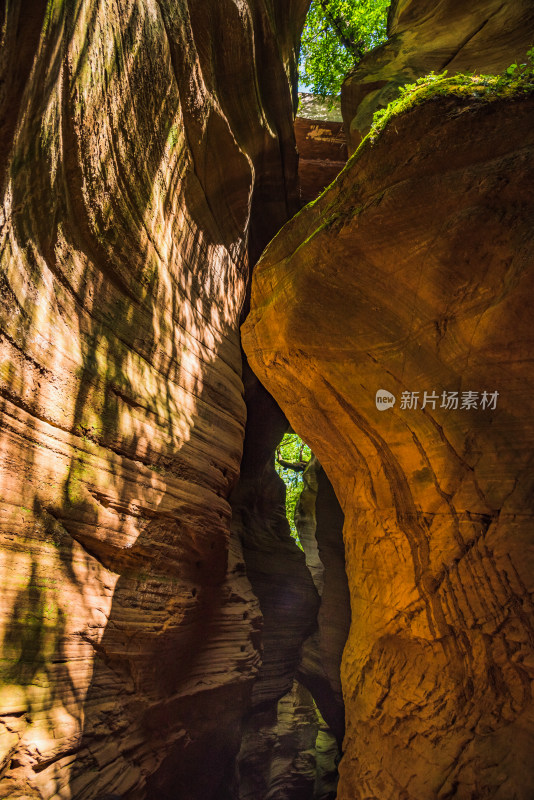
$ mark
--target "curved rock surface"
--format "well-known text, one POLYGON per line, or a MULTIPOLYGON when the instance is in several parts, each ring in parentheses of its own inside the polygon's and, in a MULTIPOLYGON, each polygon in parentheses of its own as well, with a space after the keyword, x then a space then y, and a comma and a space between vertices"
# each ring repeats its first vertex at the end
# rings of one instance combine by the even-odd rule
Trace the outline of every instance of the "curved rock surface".
POLYGON ((340 750, 342 745, 345 729, 344 708, 340 676, 341 658, 350 627, 350 598, 345 566, 343 531, 344 517, 330 482, 316 456, 312 455, 310 462, 303 474, 304 486, 296 507, 295 522, 306 557, 306 563, 311 573, 321 601, 317 617, 317 629, 304 645, 298 675, 299 679, 312 693, 323 716, 337 740, 340 750))
POLYGON ((338 800, 529 799, 534 795, 532 681, 534 674, 532 506, 534 390, 531 358, 534 342, 528 310, 534 301, 534 97, 491 102, 445 97, 431 100, 395 119, 374 144, 369 140, 318 202, 299 213, 270 244, 254 273, 250 314, 243 328, 243 342, 252 367, 283 408, 293 428, 310 444, 331 480, 345 514, 344 534, 353 621, 341 668, 347 727, 338 800), (380 389, 398 398, 386 411, 374 401, 380 389), (498 393, 495 409, 483 399, 483 392, 498 393))
POLYGON ((534 44, 534 8, 531 0, 476 0, 472 3, 461 0, 392 0, 388 21, 388 41, 365 56, 354 71, 343 83, 341 106, 350 152, 354 151, 370 128, 374 112, 396 98, 401 86, 433 71, 437 73, 447 70, 450 75, 460 72, 499 73, 515 62, 524 62, 527 49, 534 44))
POLYGON ((254 800, 259 797, 268 800, 286 800, 290 798, 306 800, 330 800, 331 776, 327 773, 318 775, 317 764, 316 743, 321 722, 312 698, 304 687, 296 682, 290 691, 276 703, 257 711, 247 722, 239 762, 239 792, 234 796, 242 800, 254 800))
POLYGON ((110 793, 124 798, 217 797, 239 746, 241 721, 259 665, 259 607, 246 578, 239 540, 229 539, 229 496, 239 469, 245 421, 238 326, 249 264, 298 205, 292 109, 296 95, 296 50, 308 3, 304 0, 82 2, 19 2, 3 5, 0 108, 0 258, 0 432, 2 571, 2 686, 0 693, 1 797, 90 799, 110 793))

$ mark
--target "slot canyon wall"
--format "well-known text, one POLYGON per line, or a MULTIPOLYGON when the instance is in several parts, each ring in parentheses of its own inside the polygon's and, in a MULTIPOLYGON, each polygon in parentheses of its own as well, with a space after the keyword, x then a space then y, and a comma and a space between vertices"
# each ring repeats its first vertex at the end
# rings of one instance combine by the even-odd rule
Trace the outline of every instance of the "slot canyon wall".
POLYGON ((335 800, 337 780, 337 766, 344 734, 344 710, 340 682, 340 662, 350 623, 350 604, 344 564, 343 515, 328 479, 314 458, 306 471, 307 480, 299 501, 296 523, 304 552, 297 547, 291 536, 285 508, 285 487, 274 466, 274 450, 288 427, 287 419, 245 363, 243 375, 248 409, 244 448, 239 481, 231 496, 233 532, 241 543, 246 573, 262 613, 261 662, 242 729, 242 739, 232 791, 237 800, 307 798, 317 800, 335 800))
POLYGON ((350 597, 345 565, 343 534, 344 516, 332 486, 317 457, 313 455, 304 473, 304 486, 296 508, 295 519, 296 526, 310 572, 321 601, 317 616, 317 628, 305 642, 302 651, 302 659, 298 673, 299 680, 312 692, 337 742, 341 754, 345 728, 345 718, 340 676, 341 658, 350 627, 350 597))
MULTIPOLYGON (((238 327, 249 307, 250 271, 266 245, 300 206, 293 115, 296 104, 296 54, 309 0, 127 0, 108 4, 92 0, 15 0, 0 7, 0 178, 2 198, 0 213, 0 797, 15 800, 294 800, 334 800, 337 778, 335 764, 348 719, 339 800, 425 800, 451 797, 529 800, 534 791, 527 753, 532 749, 530 584, 531 454, 528 302, 532 219, 532 99, 486 105, 444 99, 413 111, 366 149, 313 208, 300 213, 271 244, 258 269, 244 341, 255 370, 276 402, 243 360, 238 327), (291 540, 272 454, 290 420, 316 451, 298 513, 305 554, 291 540), (427 390, 441 387, 500 390, 496 412, 375 411, 375 388, 427 390), (349 594, 353 618, 340 677, 341 655, 350 623, 349 594)), ((458 28, 449 56, 486 27, 497 43, 499 69, 524 52, 533 28, 525 2, 474 5, 460 25, 459 4, 398 1, 389 20, 396 48, 412 59, 437 29, 458 28)), ((338 125, 301 122, 304 200, 328 184, 346 157, 338 125)), ((372 56, 343 89, 346 126, 376 89, 372 56)), ((428 70, 423 58, 399 81, 428 70)))
POLYGON ((251 312, 241 332, 250 364, 281 406, 294 429, 309 443, 331 480, 345 515, 344 538, 353 619, 341 669, 347 728, 340 770, 338 800, 529 799, 534 795, 532 681, 534 676, 533 553, 533 332, 528 311, 534 300, 534 95, 530 94, 488 101, 474 97, 437 96, 395 118, 373 142, 368 138, 337 179, 316 202, 301 211, 268 246, 253 274, 251 312), (443 393, 478 392, 478 409, 443 403, 443 393), (380 389, 396 396, 395 406, 379 410, 374 398, 380 389), (496 407, 480 407, 483 392, 499 392, 496 407), (401 401, 403 393, 419 393, 417 408, 401 401), (434 399, 421 408, 425 392, 434 399))
MULTIPOLYGON (((322 197, 288 224, 268 247, 254 273, 250 315, 242 331, 249 363, 280 404, 293 427, 310 445, 331 479, 345 515, 345 550, 353 619, 341 669, 347 728, 340 770, 338 800, 428 800, 496 798, 526 800, 534 795, 532 682, 534 667, 532 508, 532 335, 526 311, 532 302, 534 253, 533 136, 533 93, 490 104, 470 97, 437 97, 393 120, 375 143, 368 141, 322 197), (441 408, 443 392, 499 391, 498 407, 494 410, 441 408), (378 411, 375 397, 382 388, 397 397, 394 407, 378 411), (419 408, 402 408, 402 392, 418 392, 419 408), (439 394, 437 402, 421 409, 424 392, 439 394)), ((342 108, 350 153, 355 151, 370 127, 373 112, 397 97, 400 86, 432 70, 496 72, 523 60, 534 39, 534 14, 530 3, 394 2, 388 20, 390 41, 368 54, 342 86, 342 108)))
POLYGON ((222 798, 232 782, 242 723, 261 661, 261 612, 247 577, 239 535, 230 536, 230 496, 238 475, 246 423, 238 326, 251 262, 299 205, 293 119, 296 79, 296 51, 308 4, 306 0, 237 2, 43 2, 3 4, 0 103, 0 176, 3 196, 0 220, 1 586, 0 797, 26 798, 222 798))

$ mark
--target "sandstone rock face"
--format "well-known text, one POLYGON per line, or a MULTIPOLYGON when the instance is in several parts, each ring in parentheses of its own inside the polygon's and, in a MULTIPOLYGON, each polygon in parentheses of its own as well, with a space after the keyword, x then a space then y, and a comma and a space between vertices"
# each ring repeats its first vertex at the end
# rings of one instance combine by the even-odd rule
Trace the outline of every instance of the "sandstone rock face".
POLYGON ((287 427, 287 419, 250 371, 245 368, 244 375, 248 409, 247 428, 240 478, 231 498, 233 512, 232 529, 241 545, 247 575, 260 608, 262 617, 261 640, 261 665, 252 690, 249 712, 243 726, 243 738, 237 762, 234 796, 239 800, 273 797, 272 792, 283 793, 288 797, 314 786, 315 765, 312 751, 317 733, 317 718, 312 703, 294 686, 303 643, 315 628, 319 599, 303 554, 291 537, 285 510, 285 487, 274 466, 274 451, 287 427), (299 759, 299 750, 303 743, 310 752, 308 758, 299 759))
POLYGON ((247 407, 246 433, 239 480, 230 498, 233 512, 232 533, 240 543, 247 575, 261 611, 261 630, 256 633, 261 646, 261 665, 251 693, 250 707, 242 726, 242 739, 230 796, 235 800, 332 800, 336 795, 337 763, 344 728, 344 711, 340 685, 340 659, 348 631, 349 606, 342 535, 342 513, 324 472, 314 458, 306 471, 307 488, 302 493, 297 521, 305 552, 298 548, 291 536, 285 510, 285 486, 275 470, 275 450, 288 426, 287 420, 277 404, 245 363, 243 374, 247 407))
POLYGON ((298 675, 299 679, 312 693, 323 716, 335 737, 341 750, 345 729, 345 718, 340 676, 341 658, 350 627, 350 598, 345 567, 343 533, 344 517, 330 482, 316 457, 312 457, 304 473, 304 487, 296 509, 295 519, 300 540, 306 556, 306 563, 311 573, 321 601, 317 617, 317 629, 304 645, 298 675))
POLYGON ((393 0, 389 13, 387 42, 364 57, 356 69, 345 81, 342 88, 342 111, 350 152, 354 151, 371 126, 373 113, 397 97, 399 87, 433 71, 437 73, 447 70, 449 74, 460 72, 499 73, 512 63, 524 61, 527 49, 534 43, 534 8, 530 0, 475 0, 469 3, 462 0, 444 0, 440 2, 425 0, 393 0))
POLYGON ((317 773, 316 758, 316 742, 319 732, 320 720, 311 696, 304 687, 295 682, 290 691, 275 704, 258 711, 250 718, 246 727, 239 762, 239 792, 235 795, 241 800, 253 800, 258 797, 270 800, 284 800, 291 798, 306 800, 323 800, 325 793, 315 794, 317 773))
POLYGON ((299 153, 299 180, 302 203, 306 204, 316 198, 334 179, 345 164, 347 159, 347 149, 342 124, 336 121, 324 120, 314 120, 297 117, 294 126, 297 145, 299 153))
POLYGON ((0 455, 2 563, 2 687, 0 691, 1 797, 89 799, 111 794, 125 798, 220 797, 240 740, 240 724, 259 665, 259 606, 246 577, 240 542, 229 535, 229 496, 239 469, 245 422, 238 327, 249 263, 297 207, 296 154, 292 124, 296 48, 307 7, 305 0, 98 3, 78 2, 4 3, 0 123, 2 202, 0 213, 0 455))
POLYGON ((534 670, 533 629, 534 552, 532 547, 533 333, 527 310, 534 300, 534 98, 482 102, 442 96, 397 117, 374 144, 369 141, 319 201, 296 216, 269 246, 254 273, 250 315, 243 329, 244 346, 255 371, 280 404, 294 429, 309 443, 330 478, 345 515, 344 536, 353 621, 341 668, 347 725, 338 796, 340 800, 411 800, 488 798, 526 800, 534 796, 532 679, 534 670), (396 396, 395 406, 379 410, 375 398, 380 389, 396 396), (499 392, 495 409, 482 400, 483 392, 499 392), (417 407, 401 400, 419 392, 417 407), (455 391, 461 399, 457 409, 449 399, 455 391), (478 408, 466 407, 476 391, 478 408))
MULTIPOLYGON (((264 470, 259 486, 249 486, 249 491, 245 496, 246 503, 239 507, 240 520, 233 520, 239 529, 247 575, 261 608, 263 617, 262 640, 262 665, 252 693, 252 707, 260 707, 278 700, 292 688, 303 642, 316 625, 319 599, 303 554, 290 536, 289 527, 285 514, 285 486, 275 471, 273 458, 264 470)), ((241 491, 246 487, 241 481, 241 491)))
MULTIPOLYGON (((292 539, 285 511, 285 488, 274 467, 274 451, 289 425, 281 410, 245 364, 243 375, 248 412, 243 456, 239 481, 231 497, 233 513, 232 531, 241 544, 247 574, 261 611, 261 665, 251 693, 250 708, 242 727, 242 741, 237 761, 232 796, 237 800, 328 800, 335 796, 337 746, 334 735, 319 715, 314 699, 333 729, 343 721, 343 706, 331 686, 321 661, 320 644, 317 633, 322 606, 310 561, 292 539)), ((308 544, 311 550, 315 541, 315 495, 309 509, 308 544)))

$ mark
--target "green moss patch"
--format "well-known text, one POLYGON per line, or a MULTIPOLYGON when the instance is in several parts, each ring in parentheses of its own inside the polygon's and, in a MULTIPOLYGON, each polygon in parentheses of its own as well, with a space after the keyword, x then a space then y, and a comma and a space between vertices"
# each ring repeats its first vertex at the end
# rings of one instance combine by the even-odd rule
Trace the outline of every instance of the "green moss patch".
POLYGON ((465 99, 472 99, 490 102, 500 99, 513 98, 534 92, 534 47, 527 52, 526 61, 521 64, 512 64, 502 74, 490 75, 470 73, 459 73, 448 77, 447 71, 440 74, 431 73, 418 79, 415 83, 400 87, 399 96, 386 107, 375 112, 371 129, 366 139, 375 140, 391 119, 433 98, 443 96, 454 96, 465 99))

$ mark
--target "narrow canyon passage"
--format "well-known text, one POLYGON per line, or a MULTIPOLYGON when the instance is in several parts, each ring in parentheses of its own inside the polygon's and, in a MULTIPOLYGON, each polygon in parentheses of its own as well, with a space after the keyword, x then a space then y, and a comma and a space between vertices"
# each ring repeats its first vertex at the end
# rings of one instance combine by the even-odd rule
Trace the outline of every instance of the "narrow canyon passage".
POLYGON ((321 0, 11 0, 0 9, 0 800, 532 800, 534 731, 533 336, 529 312, 534 296, 534 8, 531 1, 321 0), (289 431, 311 447, 294 516, 288 520, 277 448, 289 431), (319 79, 304 57, 317 39, 319 79))
MULTIPOLYGON (((234 5, 132 1, 114 6, 94 2, 34 4, 30 26, 25 24, 25 4, 12 2, 4 9, 2 61, 6 92, 0 96, 2 118, 1 317, 2 654, 0 796, 14 798, 197 798, 250 795, 251 760, 264 746, 245 732, 263 714, 266 719, 287 692, 301 699, 310 723, 296 728, 290 758, 298 760, 306 739, 313 762, 318 720, 306 680, 339 738, 339 676, 335 711, 324 698, 331 680, 301 661, 300 646, 317 629, 318 595, 301 553, 287 534, 287 519, 277 520, 283 486, 272 469, 275 487, 257 473, 268 446, 270 463, 286 423, 275 417, 243 445, 246 418, 239 333, 250 268, 270 239, 300 207, 294 129, 296 54, 308 2, 277 3, 274 20, 269 2, 234 5), (288 625, 282 652, 278 653, 279 613, 288 625), (286 592, 287 609, 278 601, 277 588, 286 592), (223 76, 240 74, 238 85, 223 76)), ((289 792, 278 768, 288 753, 273 743, 263 770, 264 791, 289 792)), ((314 794, 314 764, 295 769, 295 793, 314 794)), ((280 711, 280 724, 295 729, 290 699, 280 711)), ((331 741, 323 736, 321 757, 326 775, 331 741)))
POLYGON ((231 499, 233 511, 232 530, 242 545, 244 567, 262 614, 261 645, 261 666, 252 690, 250 710, 245 720, 241 747, 237 762, 238 787, 236 795, 241 800, 251 800, 258 797, 330 800, 336 796, 337 767, 344 734, 344 711, 340 679, 341 656, 350 624, 349 592, 344 567, 343 516, 327 478, 315 459, 306 468, 306 482, 297 507, 296 519, 303 550, 299 549, 291 535, 285 511, 285 486, 275 470, 274 452, 287 428, 287 421, 274 401, 246 366, 244 372, 248 411, 243 459, 239 481, 231 499))
POLYGON ((532 490, 531 363, 532 329, 520 310, 533 291, 534 153, 534 95, 521 92, 489 101, 441 93, 399 115, 375 140, 367 138, 353 160, 323 195, 291 220, 265 251, 254 272, 250 313, 243 328, 243 343, 252 365, 328 471, 345 515, 344 538, 353 620, 341 669, 347 724, 338 793, 340 800, 357 797, 530 798, 534 790, 534 776, 529 762, 532 742, 532 490), (405 141, 418 142, 408 156, 405 141), (434 146, 438 128, 443 147, 434 146), (354 266, 340 273, 340 263, 354 266))

